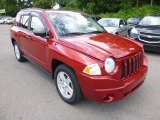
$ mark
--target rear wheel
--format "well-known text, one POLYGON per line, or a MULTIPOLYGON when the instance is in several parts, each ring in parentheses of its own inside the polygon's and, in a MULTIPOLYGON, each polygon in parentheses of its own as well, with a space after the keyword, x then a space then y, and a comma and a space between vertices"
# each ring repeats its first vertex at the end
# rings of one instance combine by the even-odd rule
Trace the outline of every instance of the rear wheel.
POLYGON ((20 50, 18 45, 17 42, 14 42, 14 50, 16 58, 19 62, 24 62, 26 60, 23 56, 23 54, 20 50))
POLYGON ((64 64, 60 65, 56 68, 55 74, 55 78, 54 78, 55 80, 56 88, 61 98, 66 102, 70 104, 74 104, 80 102, 82 98, 82 93, 79 86, 77 79, 75 74, 71 68, 64 64))

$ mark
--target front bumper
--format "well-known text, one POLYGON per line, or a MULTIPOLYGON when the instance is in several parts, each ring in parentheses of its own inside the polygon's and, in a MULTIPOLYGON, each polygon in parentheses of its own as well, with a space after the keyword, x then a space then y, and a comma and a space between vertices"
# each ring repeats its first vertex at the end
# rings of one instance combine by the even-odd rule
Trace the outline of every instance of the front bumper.
POLYGON ((160 44, 149 44, 143 43, 144 47, 145 50, 150 51, 160 52, 160 44))
POLYGON ((133 92, 139 87, 142 85, 146 77, 147 69, 148 71, 147 66, 143 65, 141 69, 138 70, 135 74, 128 78, 121 80, 114 80, 106 77, 100 76, 91 77, 84 75, 86 74, 81 74, 77 77, 81 78, 81 88, 84 95, 87 99, 93 100, 99 102, 111 102, 119 100, 124 98, 128 96, 133 92))

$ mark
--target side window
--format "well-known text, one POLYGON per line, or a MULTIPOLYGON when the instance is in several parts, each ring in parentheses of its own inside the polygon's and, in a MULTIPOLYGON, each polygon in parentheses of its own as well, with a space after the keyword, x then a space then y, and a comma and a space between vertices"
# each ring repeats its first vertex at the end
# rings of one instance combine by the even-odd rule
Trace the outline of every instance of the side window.
POLYGON ((20 26, 23 28, 27 29, 28 27, 29 19, 29 15, 22 15, 21 17, 20 26))
POLYGON ((120 25, 126 26, 127 24, 128 23, 124 20, 120 20, 120 25))
POLYGON ((127 23, 124 19, 123 21, 125 26, 127 25, 127 23))
POLYGON ((123 25, 123 21, 121 19, 119 25, 119 26, 123 25))
POLYGON ((120 20, 120 27, 121 25, 126 26, 127 24, 124 20, 120 20))
POLYGON ((34 29, 41 28, 45 28, 45 27, 40 18, 35 16, 33 16, 31 20, 31 25, 30 30, 33 31, 34 29))

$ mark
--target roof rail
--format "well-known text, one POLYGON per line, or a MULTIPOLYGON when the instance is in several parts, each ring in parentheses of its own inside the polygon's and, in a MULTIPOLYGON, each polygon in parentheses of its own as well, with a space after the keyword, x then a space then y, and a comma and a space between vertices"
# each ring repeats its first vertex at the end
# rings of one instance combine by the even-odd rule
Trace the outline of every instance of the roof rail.
POLYGON ((24 8, 26 9, 22 9, 22 11, 35 11, 40 12, 44 12, 44 9, 38 8, 24 8))

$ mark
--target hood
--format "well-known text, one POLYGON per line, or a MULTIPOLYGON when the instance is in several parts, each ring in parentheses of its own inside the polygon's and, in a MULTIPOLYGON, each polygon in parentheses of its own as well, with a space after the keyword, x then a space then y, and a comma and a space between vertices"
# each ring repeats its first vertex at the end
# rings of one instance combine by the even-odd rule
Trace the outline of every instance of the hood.
POLYGON ((137 25, 135 24, 128 24, 130 28, 131 27, 135 27, 137 25))
POLYGON ((138 31, 142 32, 153 33, 153 34, 158 33, 160 34, 160 26, 137 26, 135 27, 139 30, 138 31))
POLYGON ((117 29, 119 28, 115 27, 104 27, 107 32, 115 34, 118 30, 117 29))
POLYGON ((93 57, 102 61, 105 61, 107 57, 112 56, 118 59, 135 53, 141 50, 142 50, 142 48, 141 44, 131 40, 115 35, 113 35, 109 33, 101 33, 99 34, 94 34, 78 36, 67 37, 61 38, 57 41, 58 43, 76 50, 93 57))

